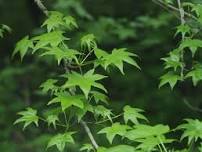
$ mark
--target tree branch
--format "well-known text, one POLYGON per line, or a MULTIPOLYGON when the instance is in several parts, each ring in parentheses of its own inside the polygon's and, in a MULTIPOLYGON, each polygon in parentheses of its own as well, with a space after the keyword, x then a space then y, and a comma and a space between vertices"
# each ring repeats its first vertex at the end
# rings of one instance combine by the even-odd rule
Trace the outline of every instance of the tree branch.
POLYGON ((47 16, 48 16, 48 10, 44 5, 41 0, 34 0, 34 1, 42 12, 47 16))
POLYGON ((91 142, 95 149, 99 149, 97 148, 99 147, 94 138, 88 126, 85 121, 81 120, 81 122, 80 120, 81 124, 84 128, 87 134, 91 141, 91 142))
MULTIPOLYGON (((172 5, 166 3, 161 0, 152 0, 154 3, 164 8, 165 10, 167 7, 167 10, 170 9, 180 14, 180 12, 179 8, 177 8, 172 5)), ((186 16, 193 19, 197 21, 197 18, 193 15, 189 13, 184 11, 184 16, 186 16)), ((177 15, 176 17, 180 19, 177 15)))
MULTIPOLYGON (((180 14, 181 25, 185 25, 185 12, 181 4, 181 0, 177 0, 179 10, 180 14)), ((181 50, 181 61, 183 64, 184 58, 184 50, 181 50)), ((181 69, 181 76, 183 80, 184 74, 184 64, 181 69)), ((182 41, 186 40, 185 39, 185 35, 183 33, 182 35, 182 41)))

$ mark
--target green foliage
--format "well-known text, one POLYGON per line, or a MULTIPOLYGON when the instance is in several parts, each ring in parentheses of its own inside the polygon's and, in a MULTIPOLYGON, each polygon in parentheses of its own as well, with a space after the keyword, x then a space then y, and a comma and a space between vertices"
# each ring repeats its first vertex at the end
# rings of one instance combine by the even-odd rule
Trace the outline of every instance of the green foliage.
POLYGON ((78 95, 72 96, 70 95, 66 92, 61 92, 54 94, 57 96, 51 100, 48 104, 49 105, 54 103, 58 103, 58 101, 61 105, 62 110, 64 111, 68 108, 72 106, 73 106, 83 109, 84 106, 83 101, 85 99, 82 95, 78 95))
POLYGON ((59 29, 62 28, 66 28, 70 30, 75 29, 73 28, 78 28, 78 26, 75 20, 72 16, 65 16, 61 13, 60 12, 52 11, 53 12, 49 12, 49 18, 45 20, 45 21, 42 25, 42 26, 46 26, 47 27, 47 31, 50 32, 53 30, 59 29))
POLYGON ((25 37, 17 43, 15 49, 13 53, 13 57, 14 56, 18 53, 20 53, 21 59, 22 60, 25 55, 30 48, 33 48, 33 43, 29 38, 29 36, 27 36, 25 37))
POLYGON ((177 127, 177 129, 183 130, 184 131, 181 137, 181 140, 185 139, 183 138, 188 138, 188 143, 189 145, 192 141, 192 139, 195 143, 198 139, 202 139, 202 132, 201 130, 202 126, 202 122, 197 119, 193 120, 194 119, 185 119, 186 123, 182 124, 177 127))
POLYGON ((0 24, 0 38, 3 38, 6 32, 7 33, 8 31, 8 33, 12 33, 10 32, 12 31, 10 27, 4 24, 0 24))
POLYGON ((140 113, 144 111, 142 110, 137 108, 133 108, 127 105, 127 106, 124 107, 124 120, 126 124, 127 124, 129 120, 135 124, 139 124, 138 118, 139 119, 146 120, 147 122, 147 118, 143 115, 140 113))
POLYGON ((21 117, 17 119, 14 123, 15 124, 19 123, 24 122, 24 124, 23 129, 24 129, 29 125, 32 123, 35 123, 36 126, 38 126, 38 122, 39 118, 37 115, 37 111, 31 108, 27 108, 26 111, 22 111, 17 114, 21 116, 21 117))
POLYGON ((106 136, 109 142, 112 144, 112 142, 115 136, 117 135, 124 136, 130 128, 129 126, 120 124, 121 123, 113 123, 111 127, 107 127, 99 131, 98 134, 106 134, 106 136))
POLYGON ((43 56, 54 56, 58 63, 58 65, 60 64, 63 59, 75 60, 78 64, 78 61, 76 55, 81 54, 77 51, 72 49, 62 49, 58 47, 55 47, 51 48, 45 48, 43 49, 48 50, 40 55, 43 56))
POLYGON ((121 72, 123 74, 124 74, 123 69, 123 62, 129 63, 130 64, 138 68, 139 70, 140 68, 136 62, 136 61, 132 59, 134 58, 130 58, 134 56, 136 57, 137 55, 133 53, 127 52, 127 49, 123 48, 119 49, 113 49, 111 54, 109 54, 106 52, 100 49, 96 49, 95 52, 96 57, 101 60, 101 62, 100 60, 102 66, 106 69, 111 65, 115 65, 121 72))
POLYGON ((71 72, 73 73, 68 74, 68 81, 62 86, 65 88, 67 88, 77 86, 82 90, 86 98, 88 98, 89 93, 91 89, 91 87, 95 87, 100 89, 106 92, 107 92, 107 91, 102 84, 96 82, 96 81, 101 80, 107 77, 99 74, 94 74, 94 70, 91 70, 82 75, 76 72, 71 72))
POLYGON ((125 151, 130 152, 135 152, 135 148, 131 146, 125 145, 117 145, 119 146, 115 146, 110 148, 104 149, 106 148, 100 148, 99 147, 98 152, 121 152, 125 151))
POLYGON ((59 119, 57 115, 49 115, 47 118, 48 125, 50 128, 51 123, 55 129, 56 127, 56 121, 59 121, 59 119))
MULTIPOLYGON (((45 61, 51 55, 58 64, 59 74, 53 74, 55 79, 49 79, 42 83, 40 87, 42 93, 51 94, 51 99, 48 103, 49 107, 44 107, 45 110, 53 108, 57 109, 57 113, 50 113, 44 118, 37 115, 37 110, 30 108, 18 113, 21 117, 15 121, 15 124, 24 123, 24 129, 32 123, 39 127, 37 122, 42 121, 47 124, 49 129, 53 126, 56 135, 51 138, 47 146, 47 150, 51 147, 56 146, 59 151, 63 152, 66 147, 69 151, 69 144, 76 144, 73 137, 73 133, 79 135, 80 128, 82 125, 87 137, 89 137, 91 144, 85 144, 79 150, 89 152, 93 151, 102 152, 121 152, 125 151, 130 152, 149 152, 158 151, 162 152, 175 151, 170 147, 165 147, 170 143, 174 143, 176 140, 167 138, 167 134, 171 134, 171 130, 168 125, 158 124, 155 125, 147 124, 149 122, 143 114, 143 110, 126 105, 123 109, 123 113, 117 115, 111 107, 105 86, 100 82, 107 78, 106 74, 97 74, 104 70, 108 72, 112 66, 116 66, 123 75, 125 62, 139 69, 141 69, 134 58, 138 56, 134 53, 130 53, 127 48, 115 48, 109 53, 101 49, 98 45, 94 34, 86 34, 78 41, 79 45, 66 43, 71 39, 66 37, 68 30, 76 29, 79 27, 74 18, 70 16, 66 16, 59 12, 52 11, 48 13, 48 17, 42 25, 46 30, 45 32, 32 38, 25 37, 17 43, 13 55, 20 54, 22 60, 29 51, 36 56, 44 56, 48 57, 39 60, 45 61), (107 139, 111 145, 116 137, 120 136, 122 140, 117 140, 117 146, 107 147, 98 145, 96 139, 101 134, 105 134, 107 139), (94 124, 96 128, 92 133, 90 124, 94 124), (110 126, 106 125, 108 121, 112 124, 110 126), (123 115, 123 120, 117 119, 123 115), (126 140, 128 144, 122 144, 126 140), (61 70, 64 73, 61 76, 61 70), (76 130, 74 133, 70 130, 76 130), (63 68, 61 65, 63 62, 63 68)), ((190 61, 197 55, 196 51, 202 47, 201 40, 194 38, 192 27, 184 23, 177 27, 176 35, 183 37, 178 47, 172 51, 168 53, 168 57, 162 58, 165 63, 165 69, 169 71, 160 78, 159 88, 168 83, 173 90, 178 81, 183 81, 187 78, 191 77, 195 86, 202 79, 200 63, 194 66, 190 69, 187 65, 184 55, 187 48, 191 51, 192 55, 190 61)), ((178 126, 177 130, 182 130, 183 132, 181 139, 188 138, 188 147, 193 139, 195 142, 201 139, 201 123, 199 120, 187 119, 187 123, 178 126)), ((138 19, 142 23, 147 23, 147 26, 156 29, 164 25, 165 22, 157 21, 148 17, 143 17, 138 19)), ((122 26, 117 25, 115 32, 118 28, 122 30, 118 35, 122 40, 131 37, 132 29, 124 30, 122 26)), ((192 9, 196 13, 197 21, 201 23, 201 16, 200 5, 191 5, 192 9)), ((174 5, 173 1, 166 0, 165 3, 169 5, 174 5)), ((113 24, 113 21, 108 21, 108 25, 113 24)), ((169 19, 169 15, 163 19, 169 19)), ((68 4, 73 6, 69 0, 68 4)))
POLYGON ((74 142, 74 138, 73 140, 72 134, 74 134, 74 132, 67 132, 63 134, 59 134, 51 138, 49 142, 48 143, 47 148, 49 148, 53 146, 56 146, 59 151, 62 152, 64 151, 66 144, 73 144, 74 142))
POLYGON ((33 53, 37 51, 39 49, 43 49, 43 47, 45 47, 49 45, 52 47, 56 47, 60 45, 58 44, 60 44, 65 40, 69 40, 69 38, 64 37, 63 34, 65 32, 59 31, 54 31, 52 32, 46 33, 42 35, 34 37, 33 39, 32 37, 32 41, 33 41, 37 44, 34 47, 33 53))
POLYGON ((83 151, 90 152, 94 150, 93 146, 90 144, 84 144, 80 149, 80 151, 83 151))
POLYGON ((182 80, 180 76, 175 74, 171 72, 169 72, 167 73, 160 78, 161 80, 160 85, 159 83, 159 88, 168 83, 172 89, 173 89, 177 82, 181 80, 182 80))
POLYGON ((193 68, 188 74, 187 72, 186 78, 187 78, 191 77, 194 85, 195 87, 199 81, 202 80, 202 66, 200 64, 196 64, 196 66, 195 64, 193 68))

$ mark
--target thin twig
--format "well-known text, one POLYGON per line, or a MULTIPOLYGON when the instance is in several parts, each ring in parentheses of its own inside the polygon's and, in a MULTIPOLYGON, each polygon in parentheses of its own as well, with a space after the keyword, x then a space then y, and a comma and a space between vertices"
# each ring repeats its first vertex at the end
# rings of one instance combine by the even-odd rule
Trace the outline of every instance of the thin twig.
POLYGON ((189 103, 185 98, 184 101, 184 102, 187 107, 193 111, 200 112, 202 112, 202 109, 201 109, 197 107, 195 107, 189 103))
MULTIPOLYGON (((160 0, 152 0, 153 2, 161 6, 162 7, 163 6, 168 8, 178 13, 180 13, 180 10, 174 6, 166 3, 164 1, 160 0)), ((184 15, 193 19, 197 21, 197 18, 193 15, 189 13, 184 11, 184 15)))
POLYGON ((87 134, 91 141, 91 142, 95 149, 99 149, 97 148, 99 147, 94 138, 88 126, 85 121, 81 120, 81 122, 80 120, 81 124, 84 128, 87 134))
MULTIPOLYGON (((112 121, 109 119, 104 119, 106 120, 102 120, 97 122, 86 122, 89 124, 100 124, 108 121, 112 121)), ((120 114, 115 116, 111 118, 112 120, 120 117, 123 116, 123 113, 120 114)))
POLYGON ((34 1, 42 12, 47 16, 48 16, 48 10, 44 5, 41 0, 34 0, 34 1))
MULTIPOLYGON (((185 25, 185 12, 181 4, 181 0, 177 0, 179 10, 180 14, 181 25, 185 25)), ((181 58, 180 56, 181 59, 182 64, 184 61, 184 50, 181 50, 181 58)), ((184 64, 181 69, 181 77, 183 80, 184 74, 184 64)), ((185 36, 186 35, 182 34, 182 43, 185 39, 185 36)))

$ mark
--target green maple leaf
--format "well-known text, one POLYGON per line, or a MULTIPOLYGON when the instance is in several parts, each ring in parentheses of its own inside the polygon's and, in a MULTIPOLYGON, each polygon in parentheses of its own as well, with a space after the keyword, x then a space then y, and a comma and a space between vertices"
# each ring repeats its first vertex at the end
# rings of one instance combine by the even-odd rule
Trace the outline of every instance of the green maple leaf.
POLYGON ((183 37, 187 34, 191 34, 191 29, 189 25, 185 24, 186 25, 180 25, 177 27, 177 31, 176 31, 175 35, 181 34, 183 37))
POLYGON ((47 27, 47 31, 50 32, 54 30, 56 30, 60 28, 65 27, 71 30, 71 29, 76 28, 78 28, 78 26, 75 20, 72 16, 68 16, 64 17, 64 15, 62 13, 54 11, 50 11, 49 14, 49 16, 42 25, 42 27, 45 26, 47 27))
POLYGON ((94 147, 90 144, 84 144, 80 149, 80 151, 83 151, 90 152, 94 151, 94 147))
POLYGON ((34 48, 33 53, 39 49, 40 49, 49 45, 53 47, 57 47, 60 44, 65 40, 69 40, 70 39, 63 36, 63 32, 61 31, 55 31, 47 33, 46 33, 39 36, 37 36, 31 39, 36 42, 36 44, 34 48))
POLYGON ((126 125, 122 125, 119 123, 113 123, 111 127, 107 127, 99 131, 98 134, 106 134, 106 136, 108 140, 110 143, 111 145, 112 143, 112 142, 115 136, 118 135, 119 135, 123 137, 127 132, 127 130, 131 129, 130 127, 126 125))
POLYGON ((30 48, 32 49, 33 48, 33 44, 32 40, 29 40, 29 36, 27 36, 25 37, 18 42, 17 43, 13 53, 12 56, 14 56, 19 52, 21 57, 21 61, 25 55, 30 48))
POLYGON ((202 65, 198 64, 196 64, 193 69, 192 71, 191 69, 190 73, 189 71, 185 77, 187 78, 191 77, 194 85, 195 87, 199 81, 202 80, 202 65))
POLYGON ((81 46, 84 50, 86 47, 88 51, 89 51, 93 50, 97 48, 96 40, 94 39, 96 39, 94 35, 92 34, 88 34, 84 36, 81 38, 81 46))
POLYGON ((39 119, 37 115, 37 111, 29 107, 24 111, 22 111, 18 113, 18 115, 22 116, 13 123, 15 124, 19 123, 24 122, 24 126, 23 129, 24 129, 29 125, 32 123, 34 123, 37 127, 38 125, 38 121, 39 119))
POLYGON ((75 18, 74 18, 71 16, 67 16, 63 18, 64 21, 67 28, 71 30, 71 29, 78 28, 78 24, 76 22, 75 18))
POLYGON ((47 149, 53 146, 56 146, 59 151, 62 152, 63 152, 67 143, 72 144, 74 144, 74 140, 72 136, 74 133, 75 132, 67 132, 63 134, 58 134, 51 138, 49 142, 48 141, 47 149))
POLYGON ((137 124, 139 125, 135 125, 132 130, 128 131, 125 135, 125 137, 131 140, 136 141, 139 139, 144 139, 148 137, 156 137, 161 136, 169 132, 170 130, 168 126, 159 124, 155 126, 144 125, 142 124, 137 124))
POLYGON ((49 79, 47 80, 40 85, 40 89, 41 88, 43 92, 48 93, 46 92, 51 91, 51 93, 57 92, 59 88, 57 87, 59 86, 54 85, 59 81, 54 79, 53 79, 49 79))
POLYGON ((142 110, 137 108, 133 108, 127 105, 127 106, 124 107, 124 120, 126 124, 127 124, 129 120, 133 122, 135 124, 139 124, 138 118, 139 119, 140 119, 148 121, 146 117, 140 113, 145 111, 142 110))
POLYGON ((46 120, 47 120, 48 124, 49 127, 51 125, 51 123, 56 130, 56 121, 60 121, 59 120, 57 115, 49 115, 46 120))
POLYGON ((102 50, 98 49, 95 50, 95 54, 97 58, 102 60, 103 61, 103 65, 106 70, 110 65, 115 65, 120 70, 122 74, 124 74, 123 69, 123 62, 129 63, 130 64, 138 68, 139 70, 140 68, 137 63, 132 57, 137 56, 136 54, 128 52, 126 48, 123 48, 119 49, 113 49, 111 54, 109 54, 106 52, 102 50))
POLYGON ((185 119, 186 123, 182 124, 177 127, 178 130, 182 130, 184 131, 181 137, 181 140, 185 139, 183 138, 188 138, 188 144, 190 144, 193 139, 195 142, 199 139, 202 139, 202 122, 197 119, 193 120, 194 119, 185 119))
POLYGON ((116 146, 115 146, 108 148, 99 147, 98 150, 98 152, 138 152, 134 147, 127 145, 118 145, 116 146))
POLYGON ((84 107, 84 102, 83 104, 85 97, 81 95, 74 95, 74 96, 67 94, 69 93, 64 92, 60 92, 55 94, 57 96, 51 100, 48 104, 49 105, 55 103, 59 103, 57 102, 61 103, 62 110, 64 111, 68 108, 72 106, 73 106, 83 109, 84 107))
POLYGON ((77 116, 78 120, 79 123, 81 120, 87 112, 89 112, 93 113, 93 106, 90 104, 86 102, 84 102, 84 106, 81 110, 81 108, 76 108, 75 111, 75 115, 77 116))
POLYGON ((137 141, 141 143, 135 148, 140 149, 144 151, 150 151, 155 150, 155 146, 156 148, 157 146, 162 144, 163 142, 163 144, 167 143, 171 143, 174 141, 171 139, 167 139, 163 136, 159 136, 158 138, 154 137, 149 137, 142 139, 140 139, 137 141))
POLYGON ((98 101, 99 103, 100 101, 105 103, 108 104, 109 98, 104 94, 100 92, 96 91, 92 91, 90 92, 94 98, 95 101, 98 105, 98 101))
POLYGON ((76 55, 81 54, 76 50, 70 49, 66 48, 68 49, 63 49, 58 47, 54 47, 50 48, 46 47, 43 49, 47 50, 49 50, 40 55, 42 56, 46 56, 48 55, 55 56, 56 59, 58 63, 58 65, 60 64, 62 59, 66 59, 70 60, 74 59, 77 63, 78 62, 77 59, 76 55))
POLYGON ((202 40, 196 39, 192 39, 188 38, 183 41, 182 42, 180 46, 180 49, 189 48, 191 50, 193 58, 198 48, 202 48, 202 40))
POLYGON ((44 23, 43 22, 42 27, 45 26, 47 26, 47 31, 50 32, 53 30, 58 29, 56 28, 60 28, 59 27, 64 25, 63 16, 63 14, 59 12, 54 11, 50 11, 49 14, 48 20, 47 18, 44 23))
POLYGON ((169 57, 163 58, 162 59, 164 62, 165 60, 165 69, 167 69, 172 68, 176 71, 178 67, 182 67, 183 65, 183 64, 180 60, 180 55, 181 53, 179 49, 176 49, 174 50, 169 53, 169 57))
POLYGON ((159 86, 159 88, 168 83, 170 85, 171 89, 173 89, 177 82, 177 81, 181 81, 182 80, 180 76, 175 74, 171 72, 168 72, 168 73, 164 75, 160 78, 161 80, 159 86))
POLYGON ((66 88, 77 86, 82 90, 86 98, 88 98, 88 95, 91 89, 91 87, 95 87, 100 89, 106 92, 107 92, 107 91, 102 84, 95 82, 102 79, 106 77, 107 76, 105 76, 98 74, 94 74, 94 70, 91 70, 89 71, 83 75, 80 74, 76 72, 73 72, 67 75, 68 79, 68 80, 64 85, 63 87, 66 88))
POLYGON ((111 114, 112 116, 113 114, 111 110, 112 109, 108 109, 102 105, 99 105, 94 107, 94 111, 95 115, 99 117, 100 116, 105 119, 106 118, 107 118, 112 122, 111 114))

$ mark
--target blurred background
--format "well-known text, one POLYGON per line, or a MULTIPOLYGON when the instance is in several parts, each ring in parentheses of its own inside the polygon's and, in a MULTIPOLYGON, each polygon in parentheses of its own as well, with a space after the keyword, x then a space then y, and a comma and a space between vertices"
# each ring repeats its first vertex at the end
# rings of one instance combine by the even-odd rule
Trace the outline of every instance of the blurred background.
MULTIPOLYGON (((110 76, 106 83, 106 88, 108 88, 111 101, 111 106, 117 114, 122 109, 123 105, 129 104, 135 107, 145 109, 145 114, 153 124, 160 123, 167 124, 174 128, 185 118, 201 118, 201 113, 192 109, 184 101, 188 102, 195 108, 202 108, 202 82, 197 87, 193 87, 191 81, 187 81, 178 85, 172 92, 168 86, 158 89, 159 77, 164 74, 163 63, 160 58, 165 57, 168 52, 175 48, 178 43, 179 38, 174 36, 175 28, 180 22, 172 12, 168 11, 149 0, 44 0, 44 3, 49 10, 54 10, 62 12, 66 15, 71 15, 76 18, 79 25, 79 30, 69 33, 76 45, 79 41, 79 37, 87 33, 93 33, 96 37, 100 48, 110 51, 114 48, 128 47, 131 52, 136 53, 140 58, 138 62, 142 69, 141 71, 136 70, 135 68, 129 65, 125 67, 125 75, 121 75, 116 68, 109 73, 110 76)), ((53 60, 42 61, 42 60, 32 56, 27 56, 21 63, 19 57, 11 59, 11 56, 17 41, 27 35, 35 35, 41 32, 40 26, 45 18, 44 14, 37 7, 33 0, 0 0, 0 23, 8 25, 12 28, 12 33, 6 35, 4 39, 0 39, 0 150, 3 152, 43 152, 50 134, 55 132, 52 130, 46 130, 47 126, 43 126, 38 129, 34 127, 30 127, 23 132, 19 126, 13 126, 13 123, 17 117, 16 113, 28 106, 43 110, 50 97, 43 95, 38 91, 41 83, 56 73, 60 71, 53 60)), ((78 136, 78 141, 82 143, 86 139, 82 133, 80 139, 78 136)), ((202 3, 200 0, 194 2, 202 3)), ((72 147, 73 152, 75 147, 72 147)))

